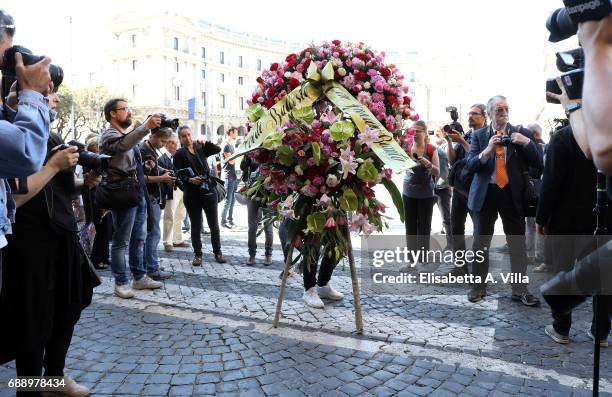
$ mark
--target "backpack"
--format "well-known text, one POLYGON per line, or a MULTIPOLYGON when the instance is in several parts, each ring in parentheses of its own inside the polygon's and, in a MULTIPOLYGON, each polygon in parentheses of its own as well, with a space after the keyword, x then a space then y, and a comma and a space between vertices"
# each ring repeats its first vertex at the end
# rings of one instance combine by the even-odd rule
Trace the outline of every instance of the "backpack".
POLYGON ((466 196, 468 195, 470 188, 474 175, 475 174, 467 169, 467 158, 464 158, 455 162, 450 169, 448 177, 448 181, 449 185, 453 187, 457 191, 466 196))

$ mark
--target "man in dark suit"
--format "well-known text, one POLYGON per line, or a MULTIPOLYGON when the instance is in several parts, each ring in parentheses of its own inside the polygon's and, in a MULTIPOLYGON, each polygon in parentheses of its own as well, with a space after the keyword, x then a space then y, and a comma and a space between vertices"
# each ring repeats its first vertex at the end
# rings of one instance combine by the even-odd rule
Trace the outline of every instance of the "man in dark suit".
POLYGON ((509 109, 506 97, 496 95, 487 102, 487 112, 492 124, 473 132, 467 166, 470 171, 475 173, 468 196, 468 207, 472 212, 475 226, 474 237, 474 251, 483 250, 483 261, 473 260, 473 275, 481 278, 479 282, 475 282, 467 297, 470 302, 479 302, 486 294, 486 278, 488 273, 489 261, 488 251, 494 231, 495 222, 499 213, 502 220, 504 231, 510 250, 510 258, 511 270, 515 277, 511 282, 513 300, 519 301, 528 306, 539 305, 539 300, 529 293, 526 283, 521 282, 526 275, 526 262, 525 221, 523 207, 523 195, 525 187, 525 173, 531 167, 542 173, 543 163, 531 134, 526 128, 509 125, 509 109))

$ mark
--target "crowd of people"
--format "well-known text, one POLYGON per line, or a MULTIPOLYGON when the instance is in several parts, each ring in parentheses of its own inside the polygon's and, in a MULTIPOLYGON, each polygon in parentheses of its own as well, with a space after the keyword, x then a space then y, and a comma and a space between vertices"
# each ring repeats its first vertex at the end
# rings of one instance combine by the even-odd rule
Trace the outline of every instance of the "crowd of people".
MULTIPOLYGON (((161 288, 172 274, 161 267, 157 249, 160 241, 167 252, 179 247, 193 249, 192 266, 204 266, 202 242, 204 212, 215 263, 227 263, 222 251, 221 230, 235 228, 233 213, 239 184, 246 190, 258 175, 260 166, 252 157, 234 158, 237 128, 230 128, 222 146, 192 135, 191 127, 183 125, 174 130, 163 125, 160 115, 152 115, 135 128, 129 101, 121 98, 110 99, 102 109, 109 127, 85 144, 88 151, 98 153, 104 166, 97 169, 81 162, 80 147, 65 144, 60 136, 50 133, 58 98, 49 73, 50 58, 25 67, 18 52, 15 56, 18 91, 12 92, 13 102, 4 97, 0 121, 0 227, 0 317, 7 320, 0 329, 0 364, 15 359, 18 376, 57 376, 66 379, 65 395, 87 395, 89 391, 64 374, 65 360, 80 312, 92 302, 93 290, 101 282, 96 270, 110 266, 117 298, 132 299, 136 290, 161 288), (91 244, 85 244, 73 208, 75 198, 81 201, 96 232, 91 244), (187 215, 191 239, 183 239, 182 226, 187 215), (74 174, 83 175, 80 184, 74 174), (219 222, 219 204, 223 206, 219 222)), ((549 144, 543 144, 541 126, 510 124, 508 99, 500 95, 470 107, 468 115, 469 132, 440 128, 431 135, 424 121, 414 122, 414 143, 406 149, 417 164, 403 180, 403 201, 408 249, 429 249, 433 208, 437 203, 450 250, 466 250, 465 225, 469 214, 474 226, 474 249, 485 251, 484 261, 452 269, 453 275, 479 275, 483 280, 489 269, 488 251, 498 215, 507 239, 511 273, 526 274, 530 256, 538 271, 567 272, 596 249, 590 237, 597 226, 592 210, 596 201, 597 167, 610 175, 608 148, 612 143, 600 125, 607 118, 585 101, 584 112, 574 106, 567 114, 572 124, 554 133, 549 144), (533 185, 539 196, 536 208, 525 194, 533 185), (584 136, 585 127, 594 130, 591 139, 584 136)), ((319 309, 325 306, 321 298, 339 300, 344 296, 329 284, 335 267, 325 255, 303 271, 305 304, 319 309)), ((248 266, 256 265, 257 231, 262 225, 262 209, 258 202, 246 198, 248 221, 248 266)), ((568 343, 572 312, 553 309, 553 323, 544 330, 557 343, 568 343)), ((592 325, 589 334, 599 333, 601 346, 607 346, 612 303, 609 296, 603 296, 597 308, 602 319, 599 331, 592 325)), ((0 57, 12 44, 15 27, 11 16, 0 10, 0 57)), ((540 305, 525 283, 512 282, 511 299, 529 307, 540 305)), ((475 304, 486 297, 486 283, 473 283, 466 299, 475 304)), ((265 224, 265 266, 272 264, 273 226, 265 224)), ((582 32, 588 49, 596 52, 596 30, 582 32)), ((286 223, 278 227, 283 253, 287 256, 286 223)), ((563 92, 558 97, 566 106, 570 101, 563 92)), ((585 91, 594 87, 585 81, 585 91)))

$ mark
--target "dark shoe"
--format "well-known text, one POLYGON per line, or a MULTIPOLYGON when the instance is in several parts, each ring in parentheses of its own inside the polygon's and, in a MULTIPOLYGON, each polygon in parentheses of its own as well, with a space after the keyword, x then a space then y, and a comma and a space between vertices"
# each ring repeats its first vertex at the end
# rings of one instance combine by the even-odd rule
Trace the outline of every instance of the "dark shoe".
POLYGON ((202 264, 202 255, 196 255, 193 260, 192 262, 192 266, 201 266, 202 264))
POLYGON ((164 244, 164 249, 166 252, 170 252, 174 251, 174 246, 171 244, 164 244))
POLYGON ((226 223, 232 228, 236 226, 232 220, 231 220, 226 223))
POLYGON ((164 270, 158 270, 157 272, 153 273, 149 273, 148 276, 152 279, 156 281, 159 281, 171 278, 174 276, 171 273, 163 271, 164 270))
MULTIPOLYGON (((600 341, 600 347, 602 347, 606 348, 609 346, 608 339, 606 336, 605 340, 603 337, 600 341)), ((588 335, 590 339, 594 341, 595 338, 593 334, 590 329, 587 329, 587 335, 588 335)))
POLYGON ((227 263, 227 260, 221 255, 223 254, 216 254, 215 257, 215 261, 218 263, 222 263, 220 264, 227 263))
POLYGON ((480 301, 486 296, 486 292, 484 289, 475 287, 470 290, 470 291, 467 296, 468 300, 473 303, 476 303, 480 301))
POLYGON ((529 292, 519 293, 521 294, 514 293, 512 294, 511 299, 514 301, 520 301, 523 305, 528 306, 538 306, 540 303, 539 299, 534 296, 530 293, 529 292))
POLYGON ((184 241, 180 243, 173 243, 173 247, 188 248, 192 247, 191 246, 190 244, 184 241))
POLYGON ((565 335, 563 335, 557 332, 552 325, 547 325, 544 330, 547 335, 554 341, 557 343, 562 344, 568 344, 570 340, 569 341, 569 336, 565 335))
POLYGON ((455 267, 448 273, 451 275, 455 277, 464 276, 468 275, 469 273, 466 265, 459 267, 455 267))
POLYGON ((109 264, 107 263, 101 262, 96 265, 94 265, 94 268, 97 270, 104 270, 108 268, 109 266, 109 264))

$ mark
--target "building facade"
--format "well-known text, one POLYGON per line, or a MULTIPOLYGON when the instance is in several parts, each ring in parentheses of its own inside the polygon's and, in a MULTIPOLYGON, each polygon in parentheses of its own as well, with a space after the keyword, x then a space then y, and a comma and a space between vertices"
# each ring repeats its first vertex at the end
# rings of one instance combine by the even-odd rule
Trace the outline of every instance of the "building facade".
POLYGON ((196 136, 206 133, 209 139, 215 137, 230 126, 244 126, 246 119, 244 115, 248 99, 255 88, 257 76, 273 62, 285 58, 287 54, 304 48, 303 44, 286 42, 235 31, 228 28, 188 17, 167 13, 155 15, 127 14, 118 15, 107 27, 110 34, 106 52, 107 62, 104 66, 103 79, 110 91, 122 95, 129 100, 136 114, 136 119, 144 119, 148 114, 162 112, 171 118, 178 117, 183 124, 190 125, 196 136), (196 102, 190 120, 188 103, 196 102))

